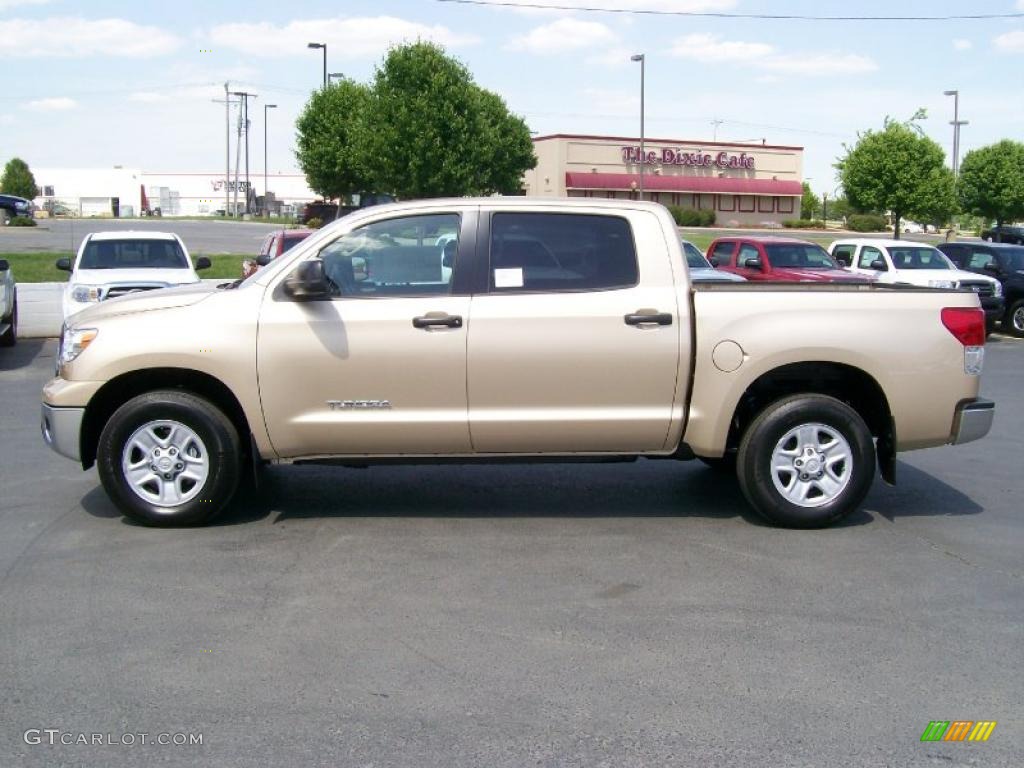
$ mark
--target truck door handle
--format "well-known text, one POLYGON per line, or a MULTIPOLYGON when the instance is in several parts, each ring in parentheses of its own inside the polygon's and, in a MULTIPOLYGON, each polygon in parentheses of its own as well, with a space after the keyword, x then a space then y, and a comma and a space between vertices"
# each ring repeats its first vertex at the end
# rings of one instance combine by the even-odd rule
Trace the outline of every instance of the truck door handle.
POLYGON ((624 316, 624 322, 628 325, 635 326, 649 324, 655 324, 665 326, 672 324, 673 319, 671 313, 661 313, 646 311, 639 311, 632 314, 628 314, 624 316))
POLYGON ((414 317, 412 320, 413 327, 421 329, 436 326, 440 326, 452 328, 461 328, 463 324, 463 320, 461 316, 455 315, 449 315, 445 313, 428 313, 427 315, 414 317))

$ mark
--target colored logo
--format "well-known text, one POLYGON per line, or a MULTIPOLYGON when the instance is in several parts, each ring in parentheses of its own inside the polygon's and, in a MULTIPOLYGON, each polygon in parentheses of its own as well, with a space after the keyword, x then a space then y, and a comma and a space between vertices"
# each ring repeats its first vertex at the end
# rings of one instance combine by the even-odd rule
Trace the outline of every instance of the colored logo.
POLYGON ((919 739, 923 742, 931 742, 942 741, 953 742, 972 741, 983 742, 988 740, 997 725, 997 721, 930 721, 919 739))

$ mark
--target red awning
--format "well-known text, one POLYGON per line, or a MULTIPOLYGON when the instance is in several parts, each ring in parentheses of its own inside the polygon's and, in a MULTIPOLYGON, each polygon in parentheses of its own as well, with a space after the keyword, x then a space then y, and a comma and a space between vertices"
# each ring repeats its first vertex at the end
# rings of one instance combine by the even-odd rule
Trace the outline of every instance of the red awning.
MULTIPOLYGON (((645 191, 666 192, 723 193, 758 195, 802 196, 802 184, 797 181, 708 176, 658 175, 644 173, 643 183, 645 191)), ((633 174, 566 172, 566 188, 576 190, 603 190, 630 191, 639 187, 639 175, 633 174)))

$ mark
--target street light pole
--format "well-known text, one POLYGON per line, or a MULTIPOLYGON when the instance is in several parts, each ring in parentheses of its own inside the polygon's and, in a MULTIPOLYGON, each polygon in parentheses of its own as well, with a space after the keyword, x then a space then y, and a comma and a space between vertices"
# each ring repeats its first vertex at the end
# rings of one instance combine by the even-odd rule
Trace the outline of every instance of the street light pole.
POLYGON ((268 143, 267 139, 268 133, 268 122, 267 118, 268 110, 272 108, 277 108, 277 104, 265 104, 264 107, 264 211, 269 219, 269 209, 268 170, 268 143))
POLYGON ((327 43, 319 43, 311 42, 306 45, 310 49, 322 49, 323 53, 323 87, 327 87, 328 83, 327 62, 327 43))
POLYGON ((969 124, 969 121, 962 121, 959 119, 958 106, 958 98, 959 94, 958 90, 945 90, 942 95, 953 96, 954 100, 954 120, 949 123, 954 127, 953 138, 953 144, 952 169, 954 174, 954 178, 958 180, 959 168, 960 145, 959 144, 960 126, 969 124))
POLYGON ((645 129, 644 125, 645 117, 645 54, 637 54, 630 57, 631 61, 640 63, 641 74, 640 81, 640 150, 639 187, 640 199, 642 200, 644 196, 644 165, 646 161, 645 140, 645 129))

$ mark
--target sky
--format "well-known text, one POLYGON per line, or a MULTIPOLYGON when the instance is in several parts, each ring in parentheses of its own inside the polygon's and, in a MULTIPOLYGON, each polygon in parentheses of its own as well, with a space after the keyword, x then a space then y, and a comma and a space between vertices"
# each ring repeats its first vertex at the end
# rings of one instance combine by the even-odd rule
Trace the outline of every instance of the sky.
POLYGON ((961 152, 1006 138, 1024 141, 1024 0, 858 0, 496 0, 521 7, 497 7, 439 0, 225 1, 147 3, 106 0, 0 0, 0 163, 17 154, 34 167, 131 167, 155 172, 216 171, 225 165, 224 82, 257 95, 250 103, 250 164, 262 173, 264 127, 270 172, 294 172, 294 122, 310 93, 322 83, 322 51, 307 49, 307 42, 327 42, 328 70, 368 82, 390 45, 419 38, 438 42, 467 66, 479 84, 495 92, 539 134, 576 133, 639 136, 640 66, 630 61, 631 54, 646 54, 646 133, 649 137, 701 141, 754 141, 805 147, 804 176, 819 195, 836 190, 835 159, 865 130, 880 128, 886 116, 906 120, 921 106, 929 116, 920 126, 951 155, 953 100, 943 90, 960 90, 961 152), (529 8, 531 4, 734 14, 879 15, 1021 14, 1016 19, 932 21, 801 21, 529 8))

